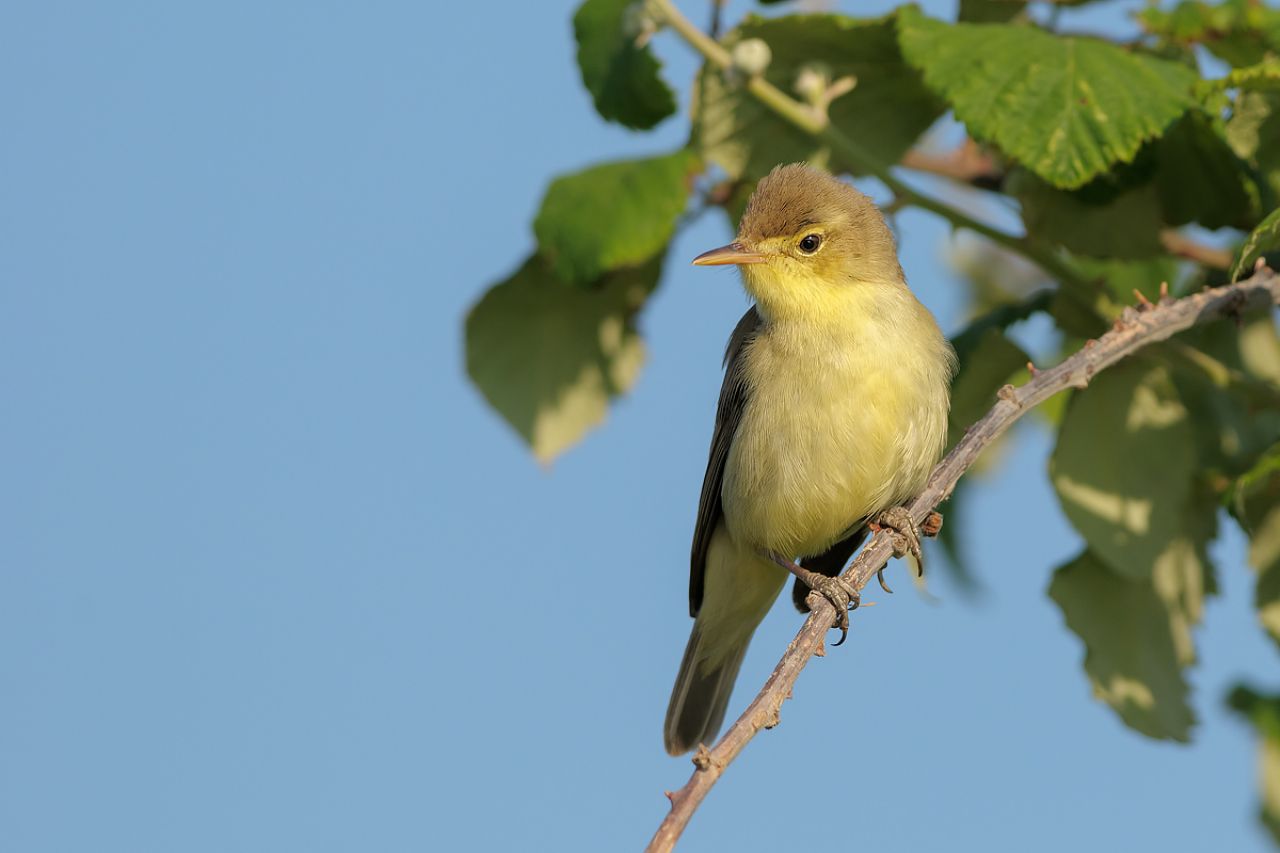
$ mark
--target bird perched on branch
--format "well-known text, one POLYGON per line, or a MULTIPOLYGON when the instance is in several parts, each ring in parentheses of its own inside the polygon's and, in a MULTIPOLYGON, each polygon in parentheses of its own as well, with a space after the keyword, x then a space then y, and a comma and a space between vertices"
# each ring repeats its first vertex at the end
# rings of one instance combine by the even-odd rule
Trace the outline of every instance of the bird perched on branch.
POLYGON ((858 592, 836 576, 872 526, 892 529, 896 554, 920 557, 918 527, 901 505, 920 491, 944 447, 955 354, 934 319, 907 288, 890 229, 873 203, 855 188, 809 166, 797 164, 778 167, 760 182, 746 207, 735 242, 697 256, 695 265, 737 265, 753 304, 732 331, 691 553, 690 611, 696 618, 671 697, 664 728, 665 749, 675 756, 713 739, 721 726, 736 676, 751 638, 790 573, 796 576, 794 600, 803 611, 810 589, 830 599, 837 609, 839 627, 847 631, 847 611, 858 604, 858 592))

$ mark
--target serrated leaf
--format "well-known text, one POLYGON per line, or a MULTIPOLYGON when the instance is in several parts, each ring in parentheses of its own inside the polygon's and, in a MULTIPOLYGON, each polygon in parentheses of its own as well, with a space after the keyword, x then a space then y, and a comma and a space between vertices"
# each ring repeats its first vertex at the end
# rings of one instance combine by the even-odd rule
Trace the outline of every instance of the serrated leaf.
POLYGON ((1259 755, 1260 806, 1259 819, 1276 842, 1280 844, 1280 695, 1264 695, 1249 687, 1239 685, 1233 689, 1228 698, 1228 706, 1251 723, 1258 735, 1260 743, 1259 755))
POLYGON ((558 276, 568 281, 588 285, 604 272, 645 262, 666 246, 687 203, 687 177, 696 160, 691 152, 684 150, 665 156, 601 164, 554 180, 547 190, 533 225, 542 254, 550 261, 558 276))
POLYGON ((465 323, 467 373, 491 405, 520 434, 540 461, 550 461, 604 419, 609 401, 632 387, 644 359, 644 347, 632 320, 659 279, 661 263, 657 258, 643 267, 610 274, 588 289, 558 280, 544 259, 534 254, 509 278, 493 286, 470 311, 465 323))
POLYGON ((1106 175, 1074 191, 1058 189, 1024 169, 1016 169, 1010 175, 1005 189, 1020 202, 1022 216, 1028 233, 1046 241, 1058 243, 1072 252, 1099 258, 1147 258, 1162 254, 1164 250, 1159 238, 1161 215, 1159 200, 1154 187, 1150 183, 1128 188, 1115 185, 1106 175))
POLYGON ((1065 514, 1089 544, 1090 550, 1120 575, 1132 579, 1148 579, 1162 553, 1180 530, 1184 509, 1190 498, 1195 459, 1194 437, 1186 411, 1165 368, 1128 360, 1096 376, 1088 388, 1073 395, 1062 424, 1050 467, 1053 483, 1065 514))
POLYGON ((1236 259, 1232 265, 1231 276, 1232 281, 1236 281, 1251 271, 1257 259, 1272 251, 1280 250, 1280 207, 1270 213, 1250 234, 1238 251, 1236 259))
POLYGON ((1228 499, 1228 506, 1250 539, 1249 561, 1257 573, 1255 604, 1260 622, 1275 642, 1280 643, 1280 442, 1262 456, 1252 469, 1236 480, 1228 499))
MULTIPOLYGON (((839 15, 798 15, 769 19, 752 16, 724 39, 727 47, 749 38, 765 40, 773 55, 764 77, 787 93, 794 94, 797 79, 805 69, 830 82, 851 76, 857 80, 853 90, 837 98, 828 109, 831 122, 882 163, 894 163, 944 111, 941 102, 924 87, 917 72, 904 62, 899 50, 894 18, 857 19, 839 15)), ((831 163, 829 151, 819 141, 793 127, 720 72, 705 68, 694 113, 694 134, 704 158, 722 167, 731 177, 760 178, 778 164, 804 160, 833 167, 835 171, 855 171, 853 163, 831 163)))
POLYGON ((1097 697, 1112 707, 1129 727, 1154 738, 1188 741, 1196 718, 1188 703, 1188 686, 1181 671, 1186 664, 1186 649, 1191 647, 1188 620, 1157 591, 1154 578, 1135 580, 1118 576, 1088 551, 1055 571, 1048 593, 1060 608, 1069 629, 1082 639, 1086 650, 1084 667, 1097 697))
POLYGON ((574 16, 573 25, 578 47, 577 57, 584 84, 591 94, 598 113, 605 119, 633 129, 649 129, 676 111, 675 95, 660 77, 660 64, 648 46, 637 46, 637 40, 640 36, 643 4, 627 0, 585 0, 574 16))
POLYGON ((944 96, 973 137, 996 144, 1005 153, 1057 188, 1072 189, 1083 185, 1116 164, 1132 160, 1143 143, 1158 136, 1189 108, 1196 74, 1183 65, 1128 51, 1112 43, 1089 38, 1056 36, 1034 27, 999 24, 950 24, 927 18, 910 6, 900 13, 900 39, 906 60, 923 71, 926 84, 944 96))

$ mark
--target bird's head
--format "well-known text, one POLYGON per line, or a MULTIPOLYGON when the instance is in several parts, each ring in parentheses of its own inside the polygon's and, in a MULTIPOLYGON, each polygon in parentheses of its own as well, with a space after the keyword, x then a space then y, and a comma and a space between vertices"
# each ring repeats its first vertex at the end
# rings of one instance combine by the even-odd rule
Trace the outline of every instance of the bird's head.
POLYGON ((735 241, 694 258, 694 265, 739 265, 745 286, 767 317, 828 317, 837 306, 856 298, 860 283, 900 284, 903 279, 892 234, 872 201, 856 189, 826 173, 803 164, 781 165, 760 181, 747 204, 735 241))

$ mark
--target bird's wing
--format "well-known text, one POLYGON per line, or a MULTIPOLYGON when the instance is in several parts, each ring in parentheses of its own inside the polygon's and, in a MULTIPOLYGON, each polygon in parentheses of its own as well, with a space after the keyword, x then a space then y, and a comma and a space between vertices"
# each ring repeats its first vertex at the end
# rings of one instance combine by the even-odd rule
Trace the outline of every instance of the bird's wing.
POLYGON ((754 336, 762 321, 754 304, 742 317, 731 334, 725 354, 725 374, 718 405, 708 462, 701 493, 691 553, 690 595, 690 615, 696 616, 701 606, 704 590, 706 558, 712 535, 722 515, 721 490, 726 462, 732 442, 747 404, 748 390, 743 374, 744 365, 741 356, 745 343, 754 336))

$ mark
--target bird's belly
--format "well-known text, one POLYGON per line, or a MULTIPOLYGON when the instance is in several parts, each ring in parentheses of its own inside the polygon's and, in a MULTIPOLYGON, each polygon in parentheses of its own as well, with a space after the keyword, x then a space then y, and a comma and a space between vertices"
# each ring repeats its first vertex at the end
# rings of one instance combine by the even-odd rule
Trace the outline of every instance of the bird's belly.
POLYGON ((858 522, 880 510, 900 503, 918 492, 938 455, 945 432, 946 408, 945 388, 922 387, 917 377, 890 367, 874 373, 833 370, 820 371, 803 384, 805 399, 795 399, 798 383, 783 381, 755 386, 727 460, 722 496, 726 522, 733 537, 790 558, 821 553, 858 522))

